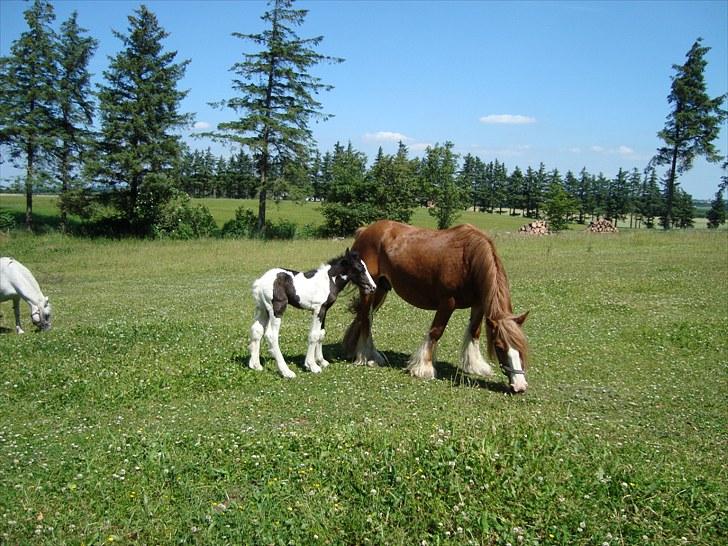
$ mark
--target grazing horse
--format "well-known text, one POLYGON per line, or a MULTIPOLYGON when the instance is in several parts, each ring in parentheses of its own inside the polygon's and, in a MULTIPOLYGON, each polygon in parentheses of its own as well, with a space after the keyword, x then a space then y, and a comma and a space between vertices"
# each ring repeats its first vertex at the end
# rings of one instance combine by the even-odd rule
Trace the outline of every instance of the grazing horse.
POLYGON ((377 289, 372 295, 361 291, 358 300, 354 302, 355 317, 345 334, 343 343, 346 354, 358 364, 375 365, 384 363, 387 359, 375 349, 371 333, 372 315, 382 304, 389 290, 393 289, 402 298, 415 307, 436 311, 434 319, 422 345, 411 357, 407 368, 413 376, 432 379, 435 375, 433 364, 437 343, 455 309, 471 308, 469 325, 466 331, 462 351, 462 367, 466 373, 483 376, 492 376, 492 368, 481 355, 479 344, 481 326, 485 320, 488 351, 491 358, 497 357, 502 371, 508 378, 512 392, 524 392, 527 388, 525 373, 527 342, 521 328, 528 314, 517 316, 513 314, 507 275, 492 240, 483 232, 471 225, 462 225, 446 230, 421 229, 397 222, 383 220, 358 230, 352 248, 360 254, 377 284, 377 289))
POLYGON ((307 369, 314 373, 320 373, 322 368, 330 364, 323 358, 322 345, 325 334, 325 320, 327 311, 335 302, 339 293, 351 280, 365 295, 376 291, 376 286, 365 265, 357 253, 348 249, 345 254, 321 265, 318 269, 303 273, 279 268, 269 270, 254 282, 252 290, 255 303, 255 316, 251 331, 249 368, 256 370, 262 370, 259 357, 261 337, 265 336, 280 373, 284 378, 295 378, 295 373, 288 368, 279 346, 279 335, 282 316, 289 304, 297 308, 313 311, 313 319, 308 339, 308 348, 304 364, 307 369))
POLYGON ((1 257, 0 262, 0 302, 12 299, 15 317, 16 333, 20 334, 24 333, 20 320, 20 299, 25 300, 30 307, 32 323, 42 330, 49 330, 51 326, 51 307, 48 298, 44 296, 36 280, 30 271, 18 261, 8 257, 1 257))

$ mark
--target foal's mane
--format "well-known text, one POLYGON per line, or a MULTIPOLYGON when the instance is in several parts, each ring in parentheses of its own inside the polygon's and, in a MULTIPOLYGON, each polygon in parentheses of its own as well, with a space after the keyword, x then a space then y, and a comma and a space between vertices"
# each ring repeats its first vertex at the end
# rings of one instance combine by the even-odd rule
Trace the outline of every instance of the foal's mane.
POLYGON ((470 261, 471 271, 482 292, 485 320, 495 324, 495 328, 486 327, 486 333, 488 349, 491 358, 495 359, 495 344, 496 338, 520 352, 524 366, 527 358, 528 348, 526 338, 521 328, 514 319, 508 278, 505 269, 492 240, 487 234, 472 226, 463 226, 469 229, 462 229, 462 236, 467 238, 467 245, 470 249, 470 261))

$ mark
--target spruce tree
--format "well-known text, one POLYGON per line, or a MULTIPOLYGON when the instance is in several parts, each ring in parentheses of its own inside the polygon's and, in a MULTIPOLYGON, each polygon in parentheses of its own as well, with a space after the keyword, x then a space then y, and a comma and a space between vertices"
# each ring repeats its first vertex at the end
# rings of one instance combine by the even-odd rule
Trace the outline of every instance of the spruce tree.
POLYGON ((670 230, 674 212, 676 190, 678 177, 691 169, 695 158, 702 155, 708 162, 720 162, 723 158, 714 144, 718 137, 721 125, 728 114, 722 107, 726 94, 711 99, 706 91, 704 72, 707 62, 704 58, 710 48, 702 45, 699 37, 687 54, 687 61, 682 65, 672 65, 675 72, 668 100, 672 107, 663 130, 657 134, 665 142, 664 146, 660 147, 651 162, 656 165, 667 165, 668 169, 665 181, 665 215, 663 219, 663 227, 670 230))
POLYGON ((67 207, 64 199, 72 187, 72 177, 80 172, 85 154, 92 144, 92 133, 89 127, 93 121, 94 106, 91 98, 90 79, 88 64, 97 46, 97 41, 90 37, 81 36, 86 31, 77 24, 77 13, 73 12, 69 18, 62 24, 58 45, 58 76, 57 89, 58 111, 58 146, 56 150, 57 174, 61 184, 60 215, 62 231, 67 228, 67 207))
POLYGON ((726 222, 726 204, 723 198, 723 193, 722 189, 719 189, 710 204, 710 209, 706 215, 708 221, 707 228, 716 229, 726 222))
POLYGON ((457 155, 452 152, 453 146, 452 142, 447 142, 442 146, 437 144, 433 147, 428 147, 421 165, 421 175, 431 189, 434 200, 434 206, 428 210, 431 215, 436 218, 438 230, 450 227, 458 217, 462 208, 468 205, 468 197, 456 183, 455 176, 457 161, 457 155))
POLYGON ((168 175, 177 164, 181 156, 180 137, 174 131, 189 124, 191 117, 178 111, 181 101, 188 93, 177 89, 178 82, 183 76, 189 61, 175 62, 176 52, 164 52, 162 42, 169 34, 159 25, 157 17, 144 4, 129 17, 128 35, 113 31, 125 48, 111 59, 109 69, 103 73, 108 84, 99 87, 99 108, 101 119, 101 132, 97 172, 101 181, 116 189, 117 204, 133 233, 141 235, 149 234, 162 206, 172 195, 172 183, 168 175))
POLYGON ((29 231, 33 229, 33 186, 46 174, 43 170, 51 163, 56 137, 56 115, 57 109, 56 86, 57 75, 55 42, 56 37, 51 25, 55 18, 53 6, 47 0, 36 0, 24 13, 28 28, 11 46, 9 56, 0 60, 0 144, 7 146, 12 160, 21 160, 25 167, 26 225, 29 231))
POLYGON ((303 162, 310 157, 312 134, 308 124, 311 119, 324 120, 329 117, 322 112, 322 105, 315 98, 321 91, 330 90, 332 86, 324 84, 309 72, 312 67, 323 62, 341 62, 342 60, 317 53, 315 49, 324 37, 300 39, 293 28, 303 24, 308 10, 293 9, 293 0, 270 0, 271 9, 261 16, 268 28, 259 34, 234 33, 233 35, 261 47, 258 53, 243 53, 243 60, 233 65, 231 70, 239 77, 233 81, 233 90, 239 94, 235 97, 221 102, 219 106, 226 107, 241 115, 239 119, 219 124, 217 132, 205 135, 240 144, 250 149, 255 160, 259 178, 258 194, 259 202, 257 228, 259 233, 264 233, 266 216, 266 201, 272 188, 273 169, 281 170, 283 163, 294 160, 303 162))

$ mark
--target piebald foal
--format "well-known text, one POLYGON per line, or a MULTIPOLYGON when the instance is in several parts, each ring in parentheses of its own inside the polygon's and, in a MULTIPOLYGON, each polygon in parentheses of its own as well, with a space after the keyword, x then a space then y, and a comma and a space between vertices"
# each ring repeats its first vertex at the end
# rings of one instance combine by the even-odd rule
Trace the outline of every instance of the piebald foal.
POLYGON ((308 340, 308 348, 304 364, 305 368, 314 373, 320 373, 322 368, 330 364, 323 358, 322 345, 325 334, 325 320, 327 311, 335 302, 338 295, 350 281, 357 285, 365 294, 374 293, 376 286, 365 264, 356 252, 350 252, 348 248, 344 255, 321 265, 318 269, 303 273, 280 268, 275 268, 268 271, 254 282, 252 291, 255 304, 255 313, 254 322, 251 328, 249 368, 256 370, 263 370, 260 361, 260 345, 262 337, 265 336, 280 373, 284 378, 294 378, 295 374, 287 365, 279 347, 279 336, 282 316, 289 304, 294 307, 312 311, 313 318, 308 340))

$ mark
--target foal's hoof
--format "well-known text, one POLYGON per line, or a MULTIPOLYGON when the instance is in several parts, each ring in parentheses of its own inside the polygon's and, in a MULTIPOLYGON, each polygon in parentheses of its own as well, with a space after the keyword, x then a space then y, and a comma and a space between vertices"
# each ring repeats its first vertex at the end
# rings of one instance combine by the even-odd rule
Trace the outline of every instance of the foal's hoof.
POLYGON ((306 365, 306 368, 311 372, 316 374, 321 373, 322 370, 320 366, 314 363, 315 364, 306 365))
POLYGON ((248 367, 253 370, 260 371, 264 370, 263 369, 262 365, 260 363, 250 362, 249 361, 248 367))
POLYGON ((283 377, 287 379, 292 379, 296 377, 296 374, 292 371, 290 369, 288 370, 281 371, 282 378, 283 377))

